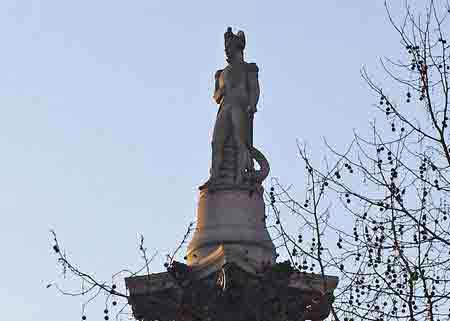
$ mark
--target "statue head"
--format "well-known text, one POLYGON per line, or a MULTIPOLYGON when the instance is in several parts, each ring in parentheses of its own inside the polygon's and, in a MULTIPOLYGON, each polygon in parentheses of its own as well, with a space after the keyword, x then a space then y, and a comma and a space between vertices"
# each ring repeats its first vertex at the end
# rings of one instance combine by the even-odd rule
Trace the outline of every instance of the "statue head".
POLYGON ((239 31, 236 35, 232 32, 232 28, 228 27, 224 35, 225 45, 225 52, 227 57, 227 61, 230 62, 236 59, 236 58, 242 60, 243 58, 243 51, 245 48, 246 42, 245 35, 243 31, 239 31))

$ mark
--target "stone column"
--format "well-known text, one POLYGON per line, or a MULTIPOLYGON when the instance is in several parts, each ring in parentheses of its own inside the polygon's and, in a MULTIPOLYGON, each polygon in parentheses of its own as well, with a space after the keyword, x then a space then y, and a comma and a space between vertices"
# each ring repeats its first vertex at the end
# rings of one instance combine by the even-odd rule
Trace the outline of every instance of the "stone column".
POLYGON ((129 294, 128 298, 136 320, 153 321, 299 321, 307 320, 321 321, 329 315, 334 290, 338 282, 338 277, 300 272, 288 264, 276 262, 276 252, 265 223, 265 208, 262 183, 269 173, 269 163, 262 153, 252 145, 252 137, 247 140, 244 129, 247 121, 246 117, 255 113, 259 96, 258 67, 253 63, 247 63, 242 58, 247 38, 241 30, 236 36, 229 27, 225 35, 225 49, 229 66, 217 72, 214 97, 223 112, 216 120, 214 144, 221 146, 214 155, 220 159, 210 180, 200 187, 197 215, 197 226, 187 249, 186 264, 174 261, 167 268, 167 272, 131 277, 125 280, 129 294), (259 164, 259 170, 254 170, 252 165, 254 160, 259 164), (251 159, 245 160, 236 157, 248 154, 251 159), (244 162, 247 167, 241 172, 244 162))

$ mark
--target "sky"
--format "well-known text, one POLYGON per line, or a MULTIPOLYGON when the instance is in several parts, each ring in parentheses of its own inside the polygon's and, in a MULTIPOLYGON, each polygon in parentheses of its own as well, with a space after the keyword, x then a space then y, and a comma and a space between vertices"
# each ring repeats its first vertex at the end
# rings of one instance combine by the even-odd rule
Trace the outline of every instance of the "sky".
MULTIPOLYGON (((109 280, 112 274, 123 268, 134 269, 142 264, 138 249, 138 235, 143 233, 149 253, 156 253, 153 271, 161 271, 165 256, 176 248, 190 222, 194 220, 199 186, 208 178, 211 136, 217 108, 212 99, 213 77, 216 70, 224 68, 223 34, 228 26, 246 31, 247 40, 246 61, 258 63, 262 93, 255 119, 254 143, 271 161, 271 176, 292 185, 301 198, 304 181, 304 165, 298 158, 297 141, 307 143, 314 159, 320 161, 326 151, 323 141, 324 137, 338 149, 344 149, 356 128, 364 132, 373 116, 373 105, 377 100, 360 76, 361 67, 366 66, 371 74, 382 79, 378 59, 384 56, 397 56, 401 49, 398 37, 388 22, 383 0, 273 1, 230 0, 225 2, 157 0, 105 1, 2 0, 0 4, 0 149, 0 247, 3 259, 0 269, 1 320, 60 321, 80 320, 82 300, 60 295, 53 286, 46 290, 47 284, 57 281, 64 287, 51 247, 50 229, 54 229, 67 253, 80 268, 103 280, 109 280)), ((400 18, 402 1, 390 1, 394 16, 400 18)), ((101 317, 101 310, 91 307, 91 315, 101 317)))

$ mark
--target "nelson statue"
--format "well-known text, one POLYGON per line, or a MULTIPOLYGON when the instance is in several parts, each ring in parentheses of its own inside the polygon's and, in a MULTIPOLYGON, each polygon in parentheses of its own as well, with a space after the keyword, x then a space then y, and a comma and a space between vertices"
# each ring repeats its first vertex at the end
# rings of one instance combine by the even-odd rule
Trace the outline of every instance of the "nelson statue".
POLYGON ((260 91, 258 79, 258 68, 256 64, 244 62, 244 51, 246 43, 244 32, 240 31, 235 35, 230 27, 224 34, 225 50, 228 65, 215 73, 215 88, 213 97, 219 108, 214 127, 212 142, 212 164, 210 172, 210 178, 200 189, 206 188, 211 189, 248 188, 262 182, 267 176, 269 171, 269 164, 263 155, 253 145, 253 119, 256 112, 260 91), (253 159, 259 164, 260 169, 255 171, 253 159))

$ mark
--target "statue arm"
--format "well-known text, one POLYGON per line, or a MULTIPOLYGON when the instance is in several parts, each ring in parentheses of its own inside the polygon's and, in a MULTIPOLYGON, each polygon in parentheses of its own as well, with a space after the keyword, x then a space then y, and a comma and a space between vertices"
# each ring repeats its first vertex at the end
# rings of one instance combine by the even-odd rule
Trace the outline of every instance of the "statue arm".
POLYGON ((224 95, 224 89, 221 85, 220 87, 220 76, 223 70, 218 70, 215 74, 215 88, 213 97, 214 101, 218 104, 220 104, 224 95))
POLYGON ((253 64, 249 64, 248 71, 248 79, 249 101, 249 110, 252 112, 256 112, 257 108, 256 107, 259 99, 260 93, 260 88, 258 78, 258 68, 256 64, 252 63, 253 64))

